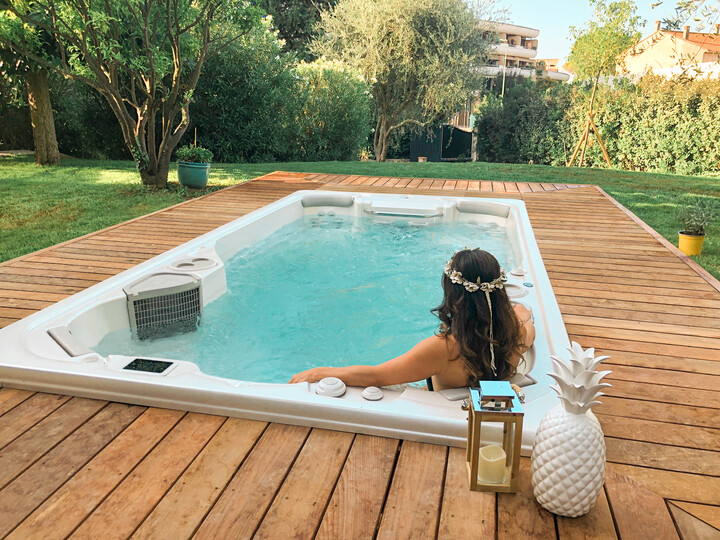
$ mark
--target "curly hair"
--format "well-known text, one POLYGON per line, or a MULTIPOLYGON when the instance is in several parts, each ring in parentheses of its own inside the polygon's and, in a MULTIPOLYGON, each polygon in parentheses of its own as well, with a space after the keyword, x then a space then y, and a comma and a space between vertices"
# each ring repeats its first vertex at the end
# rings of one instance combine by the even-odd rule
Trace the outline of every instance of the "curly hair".
MULTIPOLYGON (((458 344, 471 385, 475 385, 481 379, 505 380, 514 375, 516 370, 509 360, 522 349, 522 337, 521 326, 505 289, 497 289, 490 293, 492 308, 493 339, 490 338, 491 315, 485 294, 481 291, 468 292, 462 284, 453 283, 447 275, 443 274, 442 281, 444 296, 442 303, 432 311, 440 320, 438 335, 445 337, 452 336, 458 344), (490 346, 492 342, 496 361, 496 375, 492 372, 490 346)), ((465 279, 471 282, 491 282, 500 276, 501 269, 497 260, 491 253, 478 249, 471 250, 467 249, 457 252, 452 259, 453 269, 460 271, 465 279)))

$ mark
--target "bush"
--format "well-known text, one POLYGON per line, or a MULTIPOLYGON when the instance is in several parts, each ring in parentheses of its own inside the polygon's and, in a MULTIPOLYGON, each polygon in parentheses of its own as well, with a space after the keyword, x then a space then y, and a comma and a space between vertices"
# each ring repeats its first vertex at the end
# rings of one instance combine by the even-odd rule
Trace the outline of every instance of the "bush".
POLYGON ((356 159, 362 147, 366 145, 372 117, 371 102, 368 87, 358 73, 340 62, 321 59, 311 63, 301 63, 297 68, 299 87, 297 93, 300 97, 300 104, 294 119, 297 131, 293 159, 307 161, 347 160, 356 159))
MULTIPOLYGON (((595 105, 595 121, 614 166, 636 171, 687 174, 717 174, 720 169, 720 132, 713 126, 720 108, 720 87, 715 80, 669 80, 647 75, 636 84, 622 79, 611 85, 601 84, 598 88, 595 105)), ((478 151, 480 159, 488 161, 558 165, 566 163, 585 126, 592 85, 581 83, 554 85, 541 81, 528 81, 506 91, 503 105, 497 96, 487 95, 477 109, 478 151)), ((595 137, 591 135, 584 162, 588 166, 605 166, 603 156, 595 137)))
POLYGON ((297 106, 294 91, 296 80, 292 68, 295 57, 281 52, 282 44, 267 27, 263 26, 254 29, 220 54, 208 59, 203 69, 190 110, 191 127, 181 142, 188 143, 193 141, 195 127, 198 131, 198 142, 213 150, 217 162, 256 162, 286 159, 291 152, 292 131, 291 118, 297 106))
MULTIPOLYGON (((371 103, 367 86, 356 73, 342 64, 323 61, 296 64, 295 54, 282 53, 282 44, 265 25, 254 30, 220 56, 208 60, 195 93, 190 122, 198 131, 198 141, 213 150, 216 160, 222 162, 254 162, 296 160, 304 161, 354 159, 366 141, 370 126, 371 103)), ((183 139, 185 143, 191 142, 194 135, 192 127, 183 139)))
POLYGON ((701 236, 706 234, 706 228, 711 224, 715 217, 715 209, 713 200, 708 198, 702 198, 698 197, 689 205, 680 209, 677 215, 677 219, 683 226, 682 232, 690 235, 701 236))
POLYGON ((208 149, 191 145, 180 147, 176 152, 176 157, 178 161, 181 161, 195 163, 211 163, 214 154, 208 149))

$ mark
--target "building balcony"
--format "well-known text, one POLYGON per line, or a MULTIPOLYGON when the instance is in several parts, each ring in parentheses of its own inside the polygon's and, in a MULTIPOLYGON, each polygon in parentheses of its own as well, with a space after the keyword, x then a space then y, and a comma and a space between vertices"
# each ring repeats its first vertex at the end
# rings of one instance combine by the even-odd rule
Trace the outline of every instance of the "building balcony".
POLYGON ((537 50, 535 49, 518 46, 505 43, 499 43, 492 45, 490 55, 492 58, 501 59, 506 57, 509 58, 514 58, 531 59, 537 57, 537 50))
POLYGON ((491 21, 485 21, 491 30, 499 34, 512 35, 530 38, 537 38, 540 32, 539 29, 532 28, 516 25, 491 21))
MULTIPOLYGON (((529 68, 507 67, 505 71, 506 76, 520 76, 528 78, 532 78, 537 71, 533 68, 529 68)), ((494 77, 503 73, 503 66, 483 66, 480 70, 480 74, 490 77, 494 77)))

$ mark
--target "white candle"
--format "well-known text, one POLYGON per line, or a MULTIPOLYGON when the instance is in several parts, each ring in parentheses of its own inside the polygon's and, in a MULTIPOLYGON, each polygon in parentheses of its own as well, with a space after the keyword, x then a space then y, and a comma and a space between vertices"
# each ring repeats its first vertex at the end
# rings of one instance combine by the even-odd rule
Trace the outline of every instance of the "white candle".
POLYGON ((479 451, 478 470, 478 480, 483 483, 488 484, 500 484, 505 480, 506 466, 506 453, 503 448, 497 445, 490 445, 482 447, 479 451))

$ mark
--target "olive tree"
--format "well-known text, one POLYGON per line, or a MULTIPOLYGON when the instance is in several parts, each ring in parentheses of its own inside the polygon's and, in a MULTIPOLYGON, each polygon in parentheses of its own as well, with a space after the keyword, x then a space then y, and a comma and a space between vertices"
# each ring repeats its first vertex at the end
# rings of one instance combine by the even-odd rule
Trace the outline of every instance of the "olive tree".
MULTIPOLYGON (((663 20, 665 26, 668 28, 680 29, 684 24, 690 24, 694 26, 698 32, 709 30, 711 25, 716 24, 720 21, 720 0, 678 0, 675 5, 675 14, 663 20)), ((654 8, 663 4, 663 1, 659 1, 650 5, 654 8)))
POLYGON ((482 87, 484 80, 479 68, 485 63, 490 43, 496 39, 481 18, 486 18, 492 2, 472 3, 463 0, 342 0, 332 9, 321 13, 320 35, 311 45, 311 51, 317 55, 344 62, 359 71, 371 85, 375 117, 374 152, 378 162, 386 159, 391 133, 407 124, 420 128, 445 119, 464 107, 471 95, 482 87))
POLYGON ((0 0, 0 8, 25 27, 35 29, 35 33, 25 32, 10 40, 0 34, 3 44, 39 66, 90 85, 106 99, 120 125, 125 143, 134 157, 143 184, 162 187, 166 184, 172 152, 189 126, 192 97, 206 59, 243 35, 259 21, 262 11, 249 2, 234 0, 104 0, 0 0), (23 36, 45 36, 57 49, 56 55, 45 54, 41 43, 23 36))

